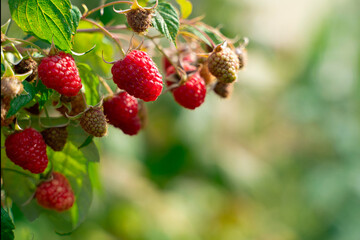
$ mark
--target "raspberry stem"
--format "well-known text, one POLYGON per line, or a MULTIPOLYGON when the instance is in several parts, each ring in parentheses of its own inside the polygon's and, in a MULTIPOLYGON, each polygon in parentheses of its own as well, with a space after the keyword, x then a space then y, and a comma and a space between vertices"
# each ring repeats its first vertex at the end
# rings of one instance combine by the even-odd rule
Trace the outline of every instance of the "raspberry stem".
POLYGON ((84 13, 82 17, 82 18, 86 18, 89 15, 95 12, 96 11, 100 10, 106 7, 111 6, 113 5, 122 3, 133 4, 133 2, 129 1, 114 1, 116 2, 111 2, 100 6, 93 9, 89 11, 84 13))
POLYGON ((152 41, 155 46, 162 55, 166 57, 166 58, 175 69, 178 74, 180 75, 179 71, 178 73, 177 65, 173 63, 173 62, 170 58, 164 51, 162 47, 158 44, 156 43, 154 39, 156 37, 144 36, 147 38, 152 41))
MULTIPOLYGON (((120 25, 104 27, 105 29, 109 31, 116 30, 120 30, 127 29, 126 25, 122 24, 120 25)), ((96 32, 102 32, 102 30, 100 29, 89 28, 87 29, 77 29, 77 32, 91 33, 96 32)))
POLYGON ((8 38, 8 40, 12 41, 24 43, 31 46, 35 48, 41 53, 45 56, 47 55, 40 47, 33 43, 29 41, 16 38, 8 38))
POLYGON ((126 57, 124 56, 126 55, 122 47, 122 45, 119 39, 117 38, 110 32, 105 28, 96 22, 92 20, 86 18, 82 18, 82 20, 90 23, 96 26, 100 29, 101 29, 103 33, 112 39, 113 39, 116 44, 119 48, 120 51, 122 55, 122 57, 126 57))
POLYGON ((235 48, 233 44, 234 40, 232 40, 226 37, 220 32, 218 28, 215 28, 208 25, 202 22, 199 22, 199 26, 200 25, 219 36, 224 40, 226 40, 228 42, 228 46, 232 49, 236 49, 235 48))
POLYGON ((111 88, 110 87, 102 77, 98 76, 100 81, 105 88, 107 92, 111 95, 113 95, 113 92, 111 88))
POLYGON ((213 49, 215 46, 216 46, 212 39, 207 35, 209 34, 207 34, 202 30, 196 26, 194 24, 193 27, 197 30, 209 41, 212 46, 213 49))

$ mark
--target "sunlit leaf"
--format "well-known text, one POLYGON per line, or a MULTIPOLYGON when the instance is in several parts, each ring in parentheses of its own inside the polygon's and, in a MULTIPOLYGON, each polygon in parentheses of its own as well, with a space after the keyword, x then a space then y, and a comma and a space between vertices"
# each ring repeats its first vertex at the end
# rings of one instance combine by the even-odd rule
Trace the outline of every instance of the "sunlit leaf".
MULTIPOLYGON (((12 18, 23 31, 34 35, 41 39, 48 41, 50 43, 53 41, 58 48, 66 51, 70 51, 71 45, 72 30, 76 24, 71 20, 76 20, 76 16, 72 17, 71 10, 71 4, 69 0, 46 0, 42 1, 32 0, 8 0, 12 18)), ((73 10, 74 14, 76 15, 75 10, 73 10)))
POLYGON ((192 11, 192 3, 188 0, 176 0, 176 1, 180 6, 181 12, 181 16, 184 20, 185 19, 190 16, 190 15, 192 11))
POLYGON ((152 19, 152 24, 155 29, 156 29, 172 42, 173 42, 176 47, 176 39, 180 24, 178 14, 175 9, 171 4, 167 3, 159 3, 155 11, 155 15, 152 19))

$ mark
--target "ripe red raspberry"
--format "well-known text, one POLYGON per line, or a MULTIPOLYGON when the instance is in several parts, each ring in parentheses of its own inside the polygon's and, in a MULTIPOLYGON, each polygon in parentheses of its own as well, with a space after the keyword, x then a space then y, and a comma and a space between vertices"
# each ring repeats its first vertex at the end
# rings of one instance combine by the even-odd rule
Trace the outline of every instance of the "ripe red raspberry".
POLYGON ((106 135, 107 131, 107 125, 105 116, 101 107, 91 107, 84 113, 83 114, 80 119, 80 124, 83 129, 88 133, 96 137, 102 137, 106 135))
POLYGON ((116 127, 122 130, 124 134, 131 135, 129 136, 135 135, 140 131, 141 127, 141 121, 139 117, 137 116, 125 122, 120 122, 116 125, 113 125, 116 127))
MULTIPOLYGON (((200 106, 204 102, 206 94, 206 88, 204 80, 200 76, 198 72, 197 72, 188 77, 185 84, 178 87, 172 90, 173 95, 176 101, 182 106, 189 109, 194 109, 200 106)), ((185 71, 191 71, 196 70, 196 67, 192 66, 188 64, 184 64, 185 71)), ((176 72, 174 67, 170 67, 167 72, 167 76, 171 75, 176 72)), ((174 83, 167 81, 167 85, 170 86, 174 83)))
POLYGON ((138 116, 138 103, 136 98, 130 95, 126 92, 121 92, 105 99, 103 105, 104 109, 104 113, 109 123, 116 127, 121 129, 124 133, 130 135, 136 135, 141 128, 141 124, 140 119, 138 116))
POLYGON ((46 151, 46 145, 44 140, 42 136, 39 132, 32 128, 28 128, 22 131, 14 133, 6 138, 5 143, 6 155, 10 160, 24 169, 36 174, 44 172, 48 164, 48 159, 46 151))
POLYGON ((41 80, 46 87, 53 89, 59 92, 60 94, 68 96, 74 96, 78 93, 82 86, 80 76, 74 60, 71 55, 64 52, 59 52, 58 54, 49 56, 43 58, 38 68, 38 75, 41 80))
POLYGON ((104 113, 105 114, 110 124, 115 125, 119 122, 124 121, 126 121, 137 116, 138 110, 138 103, 136 98, 128 94, 128 93, 124 91, 110 97, 108 97, 103 101, 104 113))
POLYGON ((142 51, 137 50, 133 50, 123 59, 118 61, 113 65, 111 70, 113 77, 114 82, 116 83, 119 88, 124 90, 134 97, 139 98, 147 102, 150 101, 155 101, 160 94, 163 88, 162 83, 162 77, 158 69, 153 61, 148 54, 142 51))
POLYGON ((53 172, 53 177, 50 181, 46 181, 39 184, 37 188, 35 193, 35 197, 37 200, 38 204, 45 208, 51 209, 60 212, 70 209, 74 205, 75 197, 73 191, 70 184, 64 175, 58 172, 53 172))
POLYGON ((48 128, 42 131, 41 133, 46 144, 51 147, 54 151, 61 151, 64 147, 66 143, 68 135, 68 133, 66 127, 51 127, 53 128, 48 128))

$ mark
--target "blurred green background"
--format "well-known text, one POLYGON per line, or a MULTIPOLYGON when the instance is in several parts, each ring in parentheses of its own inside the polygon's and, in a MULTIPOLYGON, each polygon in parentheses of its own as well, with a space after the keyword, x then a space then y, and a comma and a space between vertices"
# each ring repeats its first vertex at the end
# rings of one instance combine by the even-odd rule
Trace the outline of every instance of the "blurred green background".
MULTIPOLYGON (((229 37, 246 36, 251 39, 248 47, 249 61, 246 70, 240 72, 232 98, 225 100, 219 99, 215 94, 209 93, 203 106, 194 111, 183 109, 174 102, 170 94, 161 97, 154 103, 149 103, 149 125, 138 136, 130 137, 115 129, 110 129, 108 136, 101 140, 102 157, 99 167, 99 180, 88 218, 71 236, 60 236, 54 233, 44 217, 29 223, 14 206, 16 239, 60 239, 113 240, 118 239, 141 240, 298 240, 360 240, 360 15, 360 3, 356 0, 286 0, 192 0, 194 6, 192 16, 206 15, 204 21, 215 27, 222 23, 222 32, 229 37)), ((8 2, 1 0, 1 24, 9 18, 8 2)), ((98 5, 98 1, 71 1, 76 7, 85 2, 90 9, 98 5)), ((112 8, 105 10, 104 22, 108 21, 112 8)))

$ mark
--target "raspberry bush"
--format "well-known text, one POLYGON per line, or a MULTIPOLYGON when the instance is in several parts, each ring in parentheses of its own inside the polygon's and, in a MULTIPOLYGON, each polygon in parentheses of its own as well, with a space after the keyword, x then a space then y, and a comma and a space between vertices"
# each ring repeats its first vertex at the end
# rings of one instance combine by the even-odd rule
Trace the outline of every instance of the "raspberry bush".
POLYGON ((206 94, 216 94, 223 98, 229 97, 239 71, 246 63, 246 37, 242 43, 228 39, 219 30, 204 23, 197 17, 190 19, 191 3, 187 1, 177 1, 177 5, 164 1, 142 1, 143 7, 136 1, 115 1, 89 10, 84 4, 82 10, 71 4, 70 0, 33 2, 29 0, 19 1, 8 1, 12 18, 1 27, 1 87, 2 165, 2 206, 11 209, 12 203, 17 205, 30 221, 44 215, 54 222, 57 232, 72 232, 85 218, 92 201, 92 190, 97 172, 88 170, 97 168, 100 157, 98 149, 100 137, 106 137, 107 131, 117 131, 130 137, 146 130, 147 111, 146 104, 156 105, 157 100, 167 94, 172 96, 178 107, 191 111, 206 104, 206 94), (99 14, 104 8, 125 15, 124 22, 104 25, 99 14), (23 32, 24 38, 15 38, 7 33, 16 24, 23 32), (120 3, 124 10, 117 10, 120 3), (45 15, 52 20, 47 22, 45 15), (53 11, 54 4, 58 11, 53 11))

